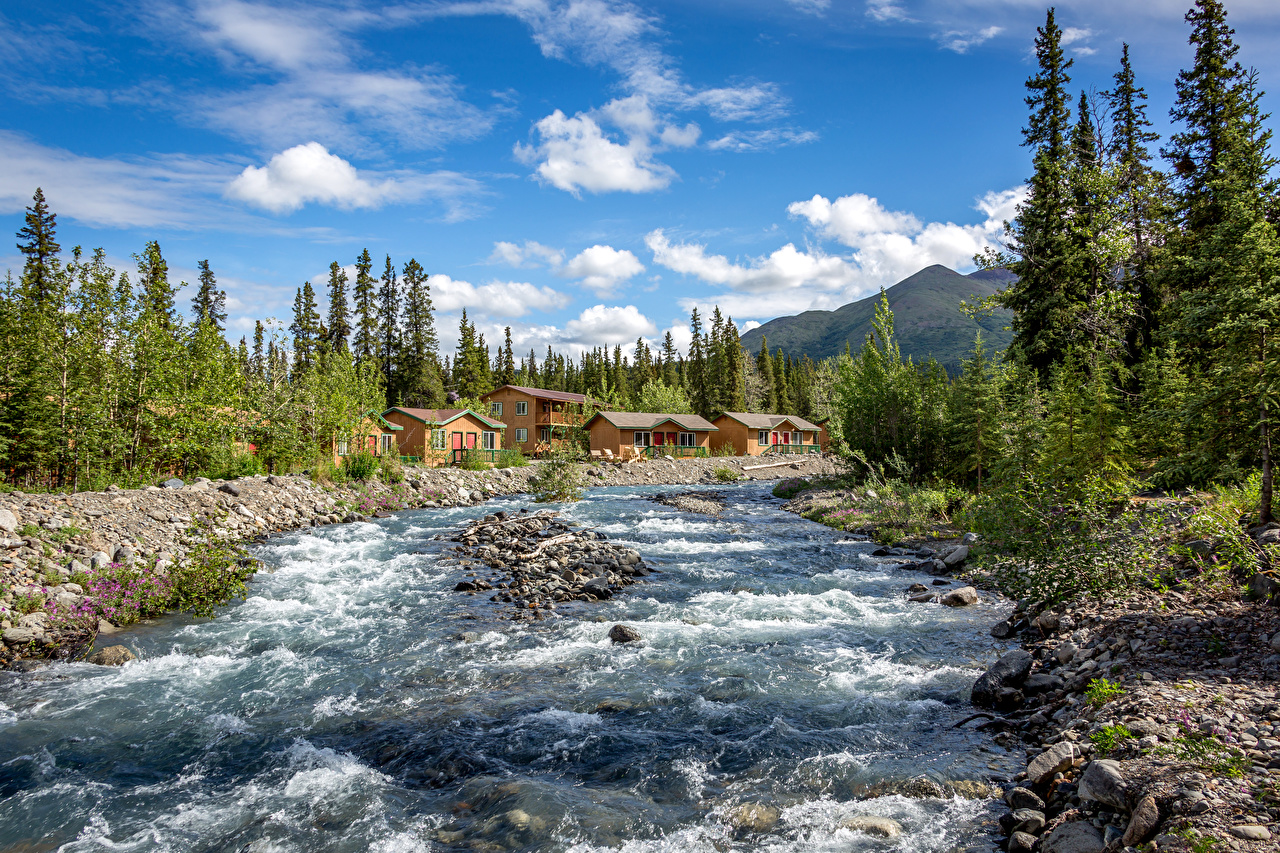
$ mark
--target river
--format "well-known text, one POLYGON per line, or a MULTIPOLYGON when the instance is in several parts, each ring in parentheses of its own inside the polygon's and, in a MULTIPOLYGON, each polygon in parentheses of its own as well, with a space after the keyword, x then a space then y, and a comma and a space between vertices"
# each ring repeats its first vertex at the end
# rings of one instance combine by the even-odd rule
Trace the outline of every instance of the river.
POLYGON ((247 597, 210 620, 164 619, 120 635, 142 658, 121 668, 59 663, 29 674, 0 673, 0 850, 11 851, 605 851, 813 851, 898 850, 925 853, 992 847, 993 801, 865 796, 872 784, 921 776, 943 781, 1010 776, 1021 765, 984 735, 951 728, 970 712, 967 689, 997 651, 986 630, 998 617, 988 603, 960 609, 907 603, 901 592, 918 577, 869 556, 873 546, 782 511, 763 484, 727 486, 727 512, 715 519, 678 512, 643 499, 655 488, 598 489, 564 512, 638 551, 658 572, 607 603, 569 605, 545 621, 513 622, 485 598, 452 592, 462 570, 439 562, 445 543, 432 538, 482 514, 526 505, 514 498, 479 507, 406 512, 389 519, 302 531, 273 538, 255 552, 274 572, 258 574, 247 597), (854 815, 888 816, 902 824, 904 835, 886 840, 842 827, 854 815), (613 646, 605 634, 619 620, 641 631, 643 643, 613 646), (735 824, 744 803, 772 816, 756 834, 735 824))

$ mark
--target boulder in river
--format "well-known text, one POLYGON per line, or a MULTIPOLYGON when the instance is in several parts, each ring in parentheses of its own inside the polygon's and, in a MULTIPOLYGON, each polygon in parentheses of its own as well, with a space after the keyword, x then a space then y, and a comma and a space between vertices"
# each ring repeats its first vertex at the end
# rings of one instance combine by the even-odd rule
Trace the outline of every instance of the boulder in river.
POLYGON ((978 594, 976 589, 971 586, 967 586, 947 592, 941 599, 941 603, 946 606, 953 607, 969 606, 978 602, 978 594))
POLYGON ((855 832, 862 832, 866 834, 886 838, 892 838, 900 836, 903 832, 902 827, 898 822, 890 818, 870 815, 860 815, 842 820, 842 827, 855 832))
POLYGON ((608 633, 608 638, 615 644, 622 644, 640 641, 642 638, 641 634, 635 629, 623 624, 615 624, 608 633))
POLYGON ((89 663, 106 666, 120 666, 129 661, 136 660, 136 655, 126 647, 122 645, 116 645, 101 649, 88 659, 89 663))
POLYGON ((1033 664, 1033 658, 1028 652, 1018 649, 1005 654, 982 675, 977 680, 972 689, 971 701, 977 707, 994 707, 999 691, 1003 688, 1016 688, 1021 686, 1028 676, 1033 664))

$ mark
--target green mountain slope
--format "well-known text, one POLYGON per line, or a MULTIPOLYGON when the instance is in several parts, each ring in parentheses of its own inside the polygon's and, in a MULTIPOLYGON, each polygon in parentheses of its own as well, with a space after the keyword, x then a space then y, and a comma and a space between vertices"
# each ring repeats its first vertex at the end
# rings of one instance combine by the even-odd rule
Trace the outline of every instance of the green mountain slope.
MULTIPOLYGON (((1001 310, 977 322, 959 311, 961 299, 971 303, 1004 287, 1014 276, 1006 270, 979 271, 966 276, 935 264, 886 289, 902 353, 920 363, 933 356, 953 375, 970 349, 980 328, 990 352, 1006 349, 1012 337, 1007 328, 1011 313, 1001 310)), ((788 356, 807 355, 816 361, 843 352, 848 341, 856 355, 871 327, 879 293, 830 311, 808 311, 795 316, 777 318, 740 336, 744 349, 753 354, 759 351, 762 336, 767 336, 769 349, 775 352, 780 346, 788 356)))

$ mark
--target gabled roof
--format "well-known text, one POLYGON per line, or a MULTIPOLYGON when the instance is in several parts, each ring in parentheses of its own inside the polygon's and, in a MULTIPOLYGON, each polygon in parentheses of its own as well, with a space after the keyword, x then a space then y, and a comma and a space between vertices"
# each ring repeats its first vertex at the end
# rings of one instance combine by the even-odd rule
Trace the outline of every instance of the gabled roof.
POLYGON ((536 398, 580 404, 585 404, 588 399, 585 395, 512 385, 504 385, 482 396, 481 399, 487 401, 490 396, 500 390, 509 389, 517 391, 536 398))
POLYGON ((488 426, 495 429, 506 429, 506 424, 487 417, 469 409, 429 409, 398 407, 392 407, 384 411, 383 415, 393 412, 398 412, 408 416, 422 423, 443 426, 464 415, 469 414, 488 426))
POLYGON ((371 410, 364 415, 364 417, 376 420, 379 423, 384 427, 394 430, 404 430, 403 426, 390 423, 380 414, 375 410, 371 410))
POLYGON ((638 429, 645 430, 654 429, 663 424, 670 422, 682 429, 690 431, 718 431, 717 427, 700 416, 691 414, 644 413, 601 411, 587 422, 587 427, 598 418, 604 418, 616 427, 622 429, 638 429))
POLYGON ((791 416, 756 413, 732 412, 725 412, 719 417, 728 417, 752 429, 760 429, 773 430, 784 424, 789 424, 793 427, 802 431, 815 431, 820 430, 819 426, 797 416, 791 416))

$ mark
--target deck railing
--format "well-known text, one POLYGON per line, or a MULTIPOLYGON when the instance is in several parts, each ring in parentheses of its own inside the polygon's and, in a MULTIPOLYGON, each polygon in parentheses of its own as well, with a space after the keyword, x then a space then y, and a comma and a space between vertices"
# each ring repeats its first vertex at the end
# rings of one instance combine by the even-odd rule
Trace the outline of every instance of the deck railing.
POLYGON ((821 453, 821 447, 817 444, 775 444, 768 448, 764 453, 787 454, 800 454, 821 453))
POLYGON ((643 449, 644 453, 651 458, 668 455, 678 458, 700 458, 709 456, 706 447, 694 447, 670 445, 653 445, 643 449))
POLYGON ((495 462, 498 456, 502 451, 501 449, 466 448, 462 449, 453 449, 451 458, 452 464, 460 464, 470 456, 475 456, 490 463, 495 462))

